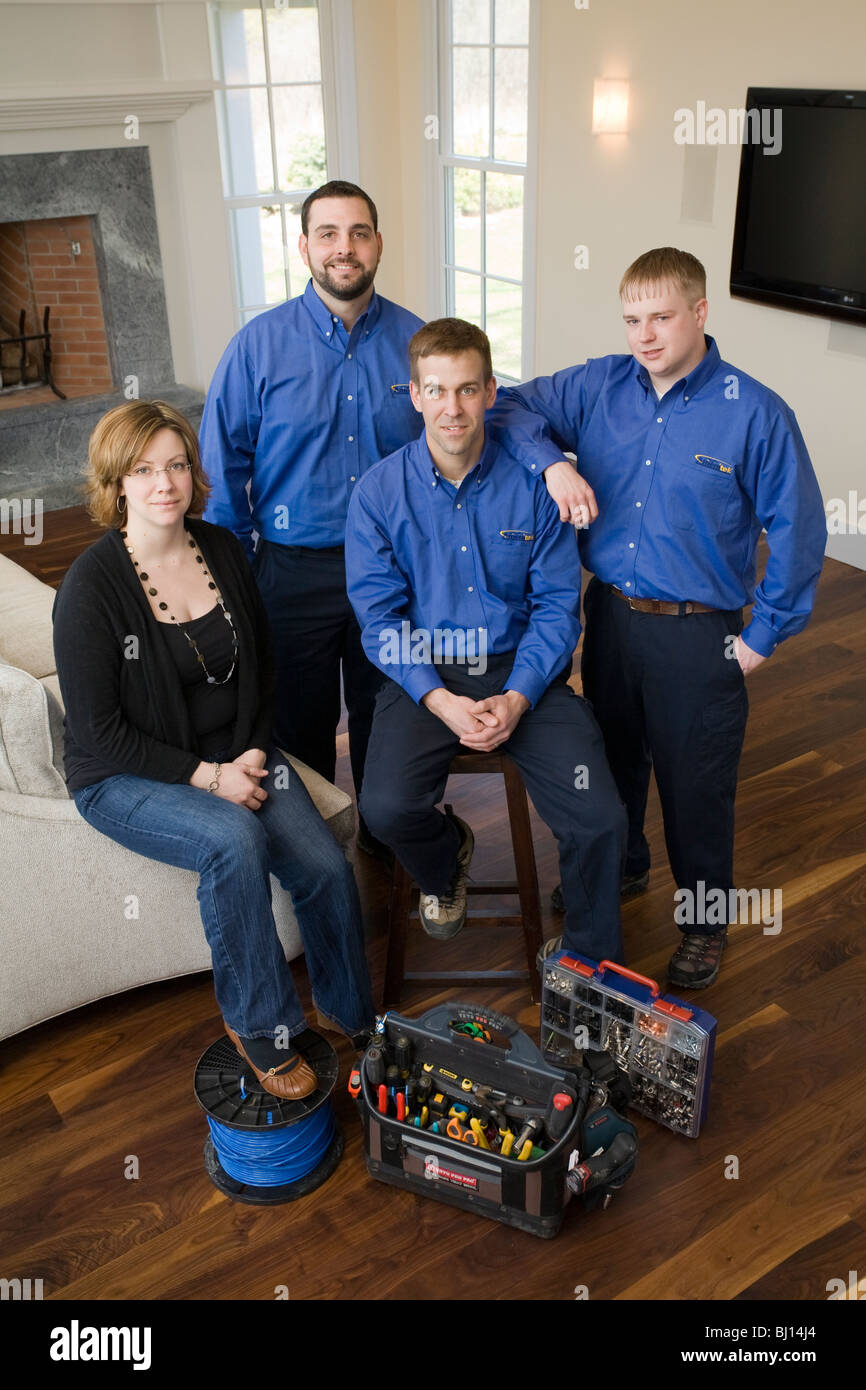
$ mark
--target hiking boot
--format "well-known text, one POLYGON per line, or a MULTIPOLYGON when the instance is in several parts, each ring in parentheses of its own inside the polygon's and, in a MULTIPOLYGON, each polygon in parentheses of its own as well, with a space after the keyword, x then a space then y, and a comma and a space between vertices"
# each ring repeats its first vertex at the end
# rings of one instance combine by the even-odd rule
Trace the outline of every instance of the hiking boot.
POLYGON ((450 806, 445 806, 446 813, 460 831, 461 838, 454 875, 447 895, 425 894, 422 890, 419 900, 419 913, 423 930, 433 938, 443 940, 455 937, 466 923, 466 882, 474 849, 474 836, 470 827, 452 812, 450 806))
MULTIPOLYGON (((649 869, 639 874, 626 875, 621 879, 620 894, 621 899, 638 895, 647 889, 649 877, 649 869)), ((565 910, 564 898, 561 884, 558 884, 551 893, 551 903, 554 911, 560 914, 564 914, 565 910)))
POLYGON ((668 968, 668 979, 675 988, 703 989, 714 983, 719 973, 721 956, 726 944, 726 929, 714 934, 696 933, 685 935, 671 958, 668 968))

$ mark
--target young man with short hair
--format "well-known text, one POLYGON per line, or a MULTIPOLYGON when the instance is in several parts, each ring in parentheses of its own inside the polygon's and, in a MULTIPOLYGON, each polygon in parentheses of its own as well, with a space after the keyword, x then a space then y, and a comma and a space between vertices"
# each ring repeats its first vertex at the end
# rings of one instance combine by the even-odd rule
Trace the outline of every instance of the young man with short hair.
MULTIPOLYGON (((416 436, 419 428, 405 381, 408 343, 422 319, 375 293, 373 283, 382 252, 376 207, 368 195, 354 184, 334 180, 311 193, 302 207, 299 249, 312 277, 303 294, 253 318, 231 340, 210 384, 201 427, 201 452, 213 488, 205 517, 234 531, 252 556, 252 530, 259 534, 253 567, 271 624, 277 673, 275 742, 332 781, 335 773, 335 733, 340 717, 341 667, 349 724, 350 755, 356 792, 360 790, 374 700, 382 676, 363 654, 358 627, 346 596, 344 546, 346 513, 350 497, 364 472, 385 455, 416 436)), ((370 852, 376 851, 360 825, 359 844, 370 852)))
MULTIPOLYGON (((643 830, 650 771, 654 769, 662 806, 667 850, 676 884, 704 902, 710 889, 721 889, 727 903, 733 886, 734 799, 748 710, 745 677, 808 622, 823 558, 826 529, 820 490, 792 410, 772 390, 721 360, 714 340, 703 333, 708 310, 705 269, 693 255, 667 246, 648 252, 630 265, 619 286, 630 354, 599 358, 500 392, 489 422, 507 431, 510 449, 536 478, 542 476, 563 520, 578 526, 581 560, 594 576, 586 593, 582 679, 604 734, 610 764, 630 819, 623 893, 645 888, 651 859, 643 830), (771 555, 763 579, 755 586, 757 541, 765 527, 771 555), (742 609, 753 602, 752 615, 744 629, 742 609), (575 452, 580 473, 562 456, 575 452)), ((668 974, 676 987, 705 987, 715 980, 726 939, 727 912, 686 924, 668 974)))
POLYGON ((480 329, 460 320, 443 318, 422 328, 410 342, 411 397, 424 422, 424 435, 369 470, 351 499, 346 540, 348 591, 362 628, 365 652, 388 678, 377 698, 360 805, 371 831, 390 847, 421 888, 421 921, 429 935, 445 939, 459 932, 466 918, 466 880, 473 847, 472 831, 460 818, 437 811, 453 756, 464 749, 483 752, 501 749, 517 763, 536 808, 558 840, 561 874, 569 895, 563 944, 594 957, 623 960, 618 905, 626 818, 604 756, 602 738, 589 707, 566 683, 579 631, 579 570, 574 532, 561 526, 554 501, 497 441, 485 437, 484 414, 496 395, 488 339, 480 329))

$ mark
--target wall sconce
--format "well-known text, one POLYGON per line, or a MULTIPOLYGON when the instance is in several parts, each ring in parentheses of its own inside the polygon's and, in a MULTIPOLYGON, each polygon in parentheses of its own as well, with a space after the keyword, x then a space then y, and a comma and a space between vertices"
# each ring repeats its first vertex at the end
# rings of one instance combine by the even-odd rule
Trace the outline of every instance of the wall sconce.
POLYGON ((593 133, 626 133, 628 129, 629 81, 620 79, 595 79, 593 93, 593 114, 592 129, 593 133))

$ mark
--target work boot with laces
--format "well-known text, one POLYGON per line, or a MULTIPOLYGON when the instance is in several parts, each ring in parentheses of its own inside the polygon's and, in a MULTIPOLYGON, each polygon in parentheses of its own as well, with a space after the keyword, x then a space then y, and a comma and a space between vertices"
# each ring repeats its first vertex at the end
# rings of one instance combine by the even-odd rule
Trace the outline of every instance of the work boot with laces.
POLYGON ((419 900, 419 913, 423 930, 433 938, 443 940, 455 937, 466 923, 466 884, 474 848, 474 835, 468 824, 454 814, 450 806, 445 806, 446 813, 459 830, 461 837, 454 875, 448 893, 444 895, 426 894, 422 891, 419 900))
POLYGON ((675 988, 701 989, 710 986, 718 977, 721 957, 726 943, 727 933, 725 929, 714 934, 700 933, 685 934, 672 957, 668 969, 668 979, 675 988))

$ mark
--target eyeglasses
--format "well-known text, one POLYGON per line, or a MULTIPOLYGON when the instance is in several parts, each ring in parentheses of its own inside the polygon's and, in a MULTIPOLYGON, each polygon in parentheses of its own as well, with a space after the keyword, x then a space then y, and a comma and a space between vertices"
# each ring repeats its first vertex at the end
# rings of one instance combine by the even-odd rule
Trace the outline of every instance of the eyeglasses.
POLYGON ((130 470, 125 476, 141 481, 147 481, 162 473, 177 478, 191 469, 191 465, 188 461, 184 462, 176 461, 161 469, 152 467, 148 465, 141 465, 130 470))

